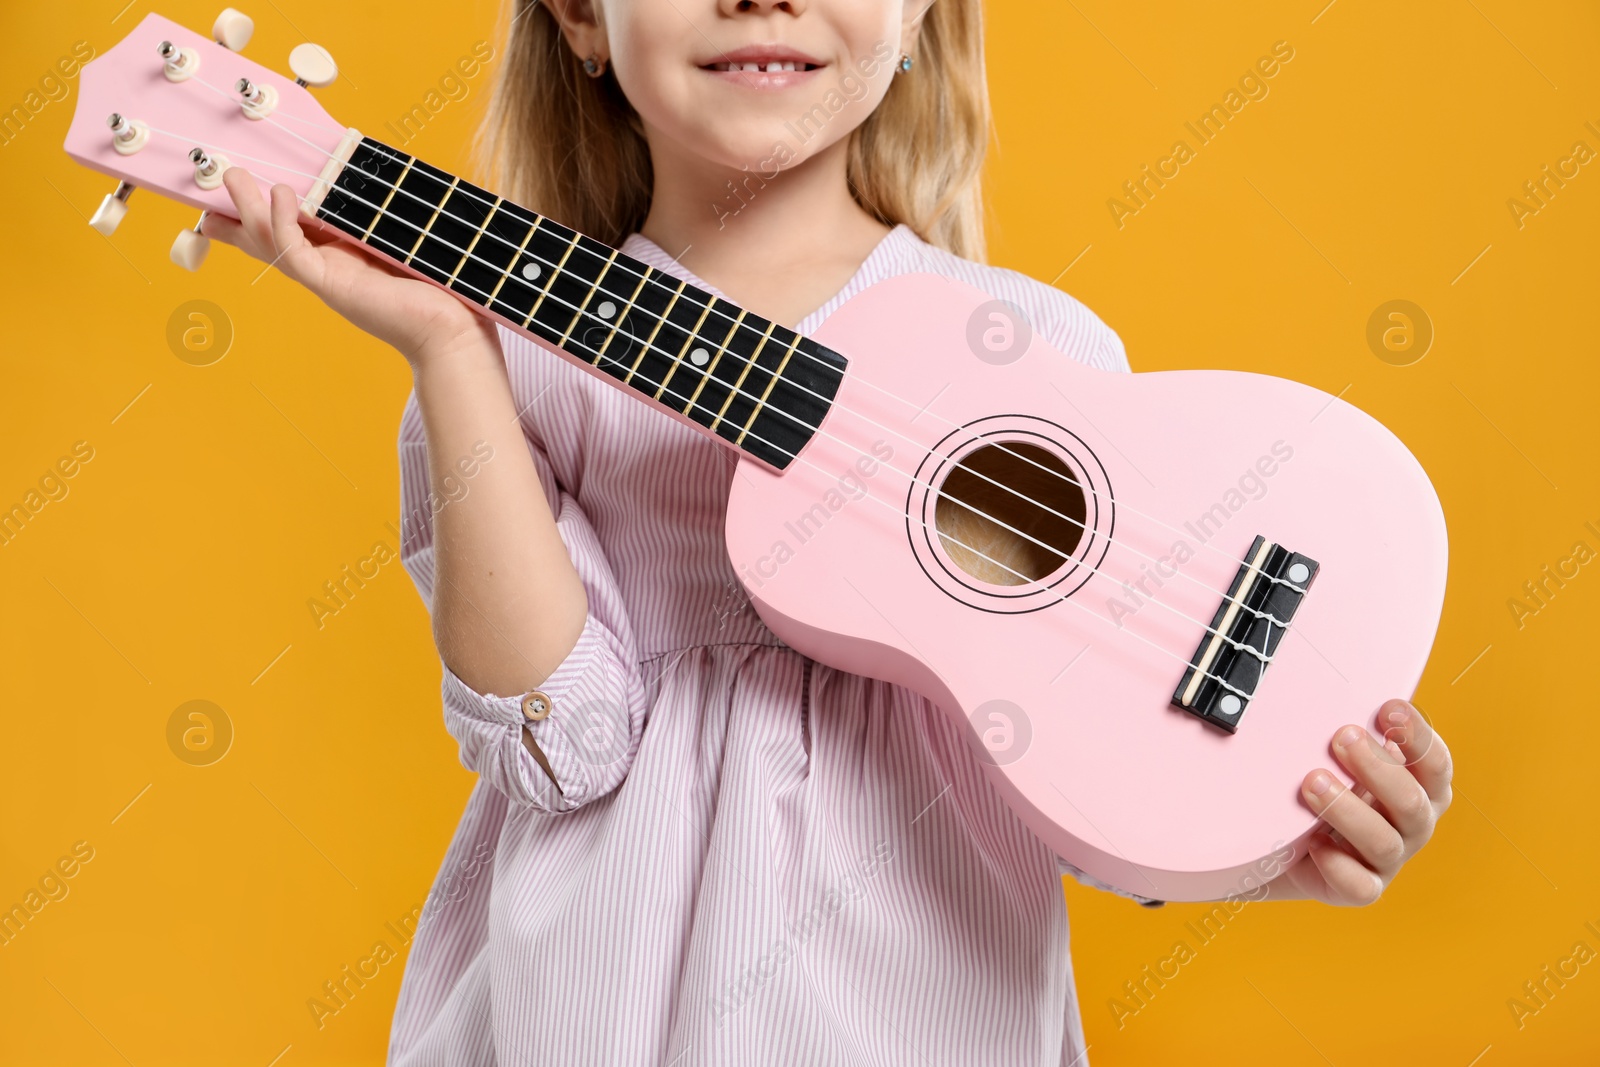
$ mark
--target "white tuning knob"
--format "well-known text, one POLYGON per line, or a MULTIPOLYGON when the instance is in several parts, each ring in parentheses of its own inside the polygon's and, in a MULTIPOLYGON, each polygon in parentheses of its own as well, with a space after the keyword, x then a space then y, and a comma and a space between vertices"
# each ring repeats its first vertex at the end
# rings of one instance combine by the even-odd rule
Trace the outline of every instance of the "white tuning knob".
POLYGON ((292 49, 289 56, 289 65, 299 85, 320 88, 332 84, 338 77, 338 68, 330 53, 321 46, 306 41, 292 49))
POLYGON ((216 19, 213 29, 213 37, 220 44, 231 51, 238 52, 244 48, 253 35, 254 24, 250 17, 231 7, 223 10, 216 19))
POLYGON ((108 237, 113 234, 127 213, 127 201, 136 187, 121 181, 116 190, 104 198, 96 211, 89 221, 89 225, 97 231, 108 237))
POLYGON ((210 239, 201 233, 200 229, 207 215, 204 211, 193 229, 188 229, 180 232, 171 247, 170 256, 173 263, 186 270, 193 272, 198 270, 205 260, 211 245, 210 239))

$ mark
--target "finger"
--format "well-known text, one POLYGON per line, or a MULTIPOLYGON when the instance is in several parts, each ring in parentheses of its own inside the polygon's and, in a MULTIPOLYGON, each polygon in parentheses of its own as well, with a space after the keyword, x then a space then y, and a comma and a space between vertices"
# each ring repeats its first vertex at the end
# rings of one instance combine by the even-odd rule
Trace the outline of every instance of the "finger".
POLYGON ((241 225, 237 220, 209 212, 201 226, 202 235, 235 246, 241 246, 246 238, 241 225))
POLYGON ((243 214, 241 201, 249 190, 253 189, 253 183, 248 180, 247 173, 241 168, 230 167, 223 172, 222 180, 223 186, 234 205, 236 217, 242 218, 243 214), (230 175, 235 170, 241 171, 238 175, 230 175))
POLYGON ((1393 874, 1406 858, 1406 843, 1401 834, 1387 819, 1353 792, 1343 786, 1331 772, 1319 769, 1306 776, 1302 783, 1302 794, 1311 810, 1322 818, 1354 852, 1376 871, 1393 874))
POLYGON ((1390 746, 1395 748, 1432 801, 1447 807, 1451 799, 1451 782, 1453 775, 1453 761, 1448 747, 1419 710, 1404 700, 1390 700, 1380 709, 1377 722, 1390 746))
POLYGON ((314 225, 302 225, 302 232, 310 244, 320 247, 341 240, 337 231, 318 220, 314 225))
POLYGON ((1317 835, 1313 835, 1308 844, 1308 850, 1313 862, 1328 888, 1333 903, 1355 906, 1366 906, 1378 901, 1386 884, 1383 879, 1348 853, 1317 835))
MULTIPOLYGON (((1362 803, 1376 808, 1375 799, 1371 791, 1359 786, 1356 790, 1352 790, 1353 795, 1357 796, 1362 803)), ((1330 827, 1326 830, 1330 838, 1336 842, 1343 843, 1343 836, 1336 830, 1330 827)))
POLYGON ((275 260, 287 276, 312 286, 321 280, 321 262, 311 250, 299 224, 298 201, 292 189, 286 184, 277 184, 270 188, 272 234, 275 251, 275 260))
POLYGON ((1366 730, 1352 725, 1341 729, 1335 736, 1333 750, 1340 761, 1359 783, 1371 791, 1375 801, 1413 849, 1420 846, 1431 834, 1436 815, 1428 795, 1411 770, 1375 742, 1366 730))
POLYGON ((240 246, 259 258, 269 259, 274 255, 267 215, 267 207, 252 175, 242 167, 231 166, 224 172, 223 181, 238 211, 242 232, 250 243, 240 246))

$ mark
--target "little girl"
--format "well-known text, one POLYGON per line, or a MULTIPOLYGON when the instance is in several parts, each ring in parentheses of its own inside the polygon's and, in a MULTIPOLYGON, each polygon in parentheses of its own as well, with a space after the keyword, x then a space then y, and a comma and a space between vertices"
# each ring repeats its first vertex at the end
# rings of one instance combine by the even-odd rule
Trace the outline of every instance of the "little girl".
MULTIPOLYGON (((727 449, 472 311, 445 291, 394 271, 298 222, 291 191, 275 186, 270 211, 250 176, 237 167, 226 176, 242 222, 211 216, 206 231, 278 266, 408 359, 416 383, 401 420, 402 515, 430 514, 429 491, 471 468, 467 491, 406 530, 402 558, 433 613, 446 725, 478 780, 426 907, 403 979, 388 1052, 391 1065, 562 1064, 1082 1064, 1085 1060, 1060 874, 1077 873, 1032 836, 999 798, 949 717, 914 692, 816 664, 780 642, 747 604, 723 545, 723 517, 737 462, 727 449)), ((989 133, 978 0, 514 0, 486 134, 498 192, 769 319, 809 334, 854 293, 906 271, 945 273, 1021 308, 1037 337, 1067 357, 1113 373, 1129 369, 1119 337, 1076 299, 1015 272, 984 266, 979 175, 989 133)), ((1307 774, 1302 796, 1332 827, 1265 895, 1367 904, 1425 839, 1449 798, 1448 752, 1409 705, 1395 700, 1382 709, 1393 740, 1381 749, 1360 728, 1333 750, 1363 787, 1357 796, 1324 770, 1307 774)))

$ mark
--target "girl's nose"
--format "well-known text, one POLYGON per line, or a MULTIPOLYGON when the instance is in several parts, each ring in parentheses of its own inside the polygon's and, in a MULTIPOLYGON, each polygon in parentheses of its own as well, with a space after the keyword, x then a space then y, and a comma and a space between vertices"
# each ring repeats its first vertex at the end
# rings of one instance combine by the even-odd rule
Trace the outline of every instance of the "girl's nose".
POLYGON ((807 0, 719 0, 719 8, 723 14, 730 15, 741 13, 770 14, 781 11, 793 15, 799 15, 807 5, 807 0))

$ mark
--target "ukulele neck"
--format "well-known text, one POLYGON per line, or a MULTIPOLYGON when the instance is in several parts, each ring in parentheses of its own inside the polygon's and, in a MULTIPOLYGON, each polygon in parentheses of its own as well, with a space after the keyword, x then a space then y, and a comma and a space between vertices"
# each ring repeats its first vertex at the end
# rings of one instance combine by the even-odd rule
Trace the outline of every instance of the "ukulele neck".
POLYGON ((799 454, 825 418, 845 373, 846 359, 830 349, 536 213, 369 138, 363 138, 315 211, 316 217, 419 276, 437 282, 477 308, 605 377, 631 394, 679 414, 717 441, 780 471, 799 454))

